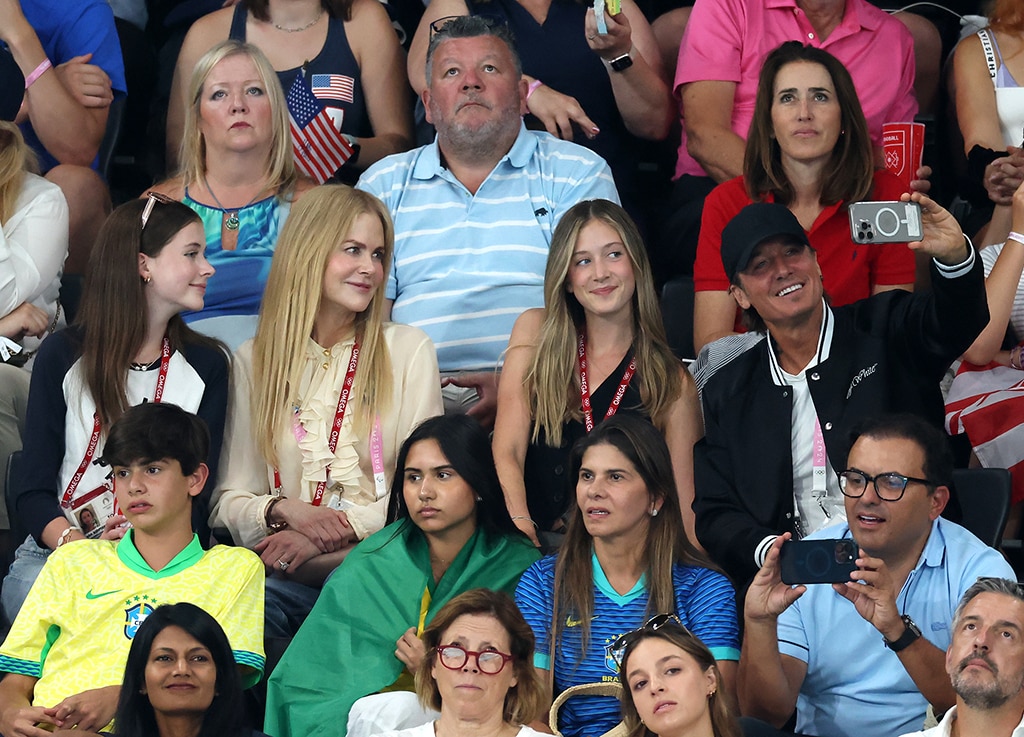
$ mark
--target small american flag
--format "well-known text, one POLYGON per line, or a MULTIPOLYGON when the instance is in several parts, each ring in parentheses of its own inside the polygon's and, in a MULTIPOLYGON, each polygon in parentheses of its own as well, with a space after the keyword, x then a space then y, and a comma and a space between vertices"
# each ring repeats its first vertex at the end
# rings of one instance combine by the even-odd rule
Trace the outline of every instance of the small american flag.
POLYGON ((354 79, 348 76, 333 74, 312 74, 311 78, 313 94, 319 99, 332 99, 347 103, 354 103, 354 79))
POLYGON ((314 95, 303 74, 298 73, 286 97, 289 115, 295 165, 300 171, 321 184, 331 177, 353 155, 353 148, 335 127, 329 115, 314 95))

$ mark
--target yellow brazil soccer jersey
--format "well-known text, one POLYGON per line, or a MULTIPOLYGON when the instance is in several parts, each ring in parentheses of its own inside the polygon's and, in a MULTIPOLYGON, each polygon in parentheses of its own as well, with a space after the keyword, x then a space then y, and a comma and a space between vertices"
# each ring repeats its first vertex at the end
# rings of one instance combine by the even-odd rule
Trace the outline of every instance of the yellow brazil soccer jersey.
POLYGON ((119 542, 86 540, 69 543, 52 552, 0 649, 0 671, 37 677, 32 704, 49 708, 74 693, 121 683, 130 643, 142 621, 159 605, 187 601, 205 609, 221 624, 229 639, 237 663, 246 667, 246 686, 256 683, 263 669, 264 570, 259 558, 248 549, 219 546, 205 552, 196 537, 161 571, 153 571, 134 546, 130 533, 119 542))

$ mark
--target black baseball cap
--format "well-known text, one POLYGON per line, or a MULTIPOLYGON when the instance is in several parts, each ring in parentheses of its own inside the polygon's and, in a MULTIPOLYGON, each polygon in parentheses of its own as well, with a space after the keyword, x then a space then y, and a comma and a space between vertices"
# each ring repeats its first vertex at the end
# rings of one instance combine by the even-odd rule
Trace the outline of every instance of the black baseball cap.
POLYGON ((721 256, 723 265, 730 282, 735 281, 735 276, 747 267, 757 246, 770 239, 780 239, 791 240, 810 247, 806 233, 792 212, 783 205, 775 203, 754 203, 743 208, 725 227, 722 232, 721 256))
POLYGON ((21 106, 25 92, 25 79, 18 65, 11 54, 7 49, 0 46, 0 120, 9 121, 14 120, 21 106))

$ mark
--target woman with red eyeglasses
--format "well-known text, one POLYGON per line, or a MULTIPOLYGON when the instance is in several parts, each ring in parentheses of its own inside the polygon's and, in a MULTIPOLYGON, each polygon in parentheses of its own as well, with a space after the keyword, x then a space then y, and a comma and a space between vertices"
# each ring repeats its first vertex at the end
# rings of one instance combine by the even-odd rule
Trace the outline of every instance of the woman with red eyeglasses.
POLYGON ((453 599, 441 609, 423 635, 425 655, 416 673, 416 692, 421 702, 440 712, 437 720, 410 729, 381 733, 380 737, 425 737, 464 733, 468 726, 475 734, 490 737, 535 737, 541 734, 522 724, 530 719, 542 702, 542 685, 532 663, 534 634, 508 594, 481 588, 468 591, 453 599))

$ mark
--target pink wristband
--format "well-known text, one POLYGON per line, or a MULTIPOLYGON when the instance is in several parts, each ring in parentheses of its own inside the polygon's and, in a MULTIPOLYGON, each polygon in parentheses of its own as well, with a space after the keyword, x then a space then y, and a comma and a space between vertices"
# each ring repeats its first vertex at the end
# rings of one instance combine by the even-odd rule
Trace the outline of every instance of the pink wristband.
POLYGON ((52 62, 46 57, 25 79, 25 90, 29 89, 34 82, 47 71, 52 68, 52 62))
POLYGON ((543 83, 540 79, 536 79, 529 84, 526 96, 526 100, 528 101, 532 95, 543 83))

